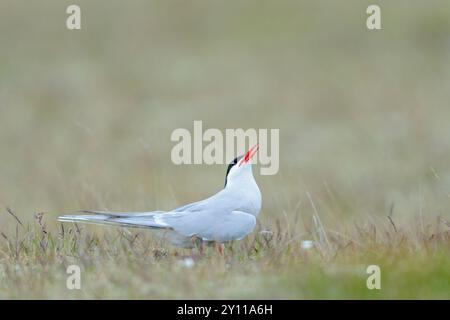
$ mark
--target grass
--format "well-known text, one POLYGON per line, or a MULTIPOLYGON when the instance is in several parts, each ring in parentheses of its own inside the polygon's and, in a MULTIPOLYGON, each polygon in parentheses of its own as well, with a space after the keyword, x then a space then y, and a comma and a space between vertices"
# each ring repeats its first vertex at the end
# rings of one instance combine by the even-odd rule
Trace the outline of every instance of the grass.
POLYGON ((382 11, 382 31, 368 31, 365 26, 366 9, 373 1, 349 0, 344 4, 329 0, 305 1, 280 0, 218 1, 194 0, 77 1, 82 11, 82 30, 70 31, 65 28, 66 9, 71 1, 45 0, 34 3, 23 0, 2 0, 0 10, 0 298, 419 298, 449 299, 450 143, 450 90, 449 55, 450 3, 442 1, 377 1, 382 11), (233 128, 280 129, 280 172, 273 176, 260 176, 256 166, 254 173, 262 194, 263 205, 257 228, 247 239, 229 245, 225 260, 215 255, 212 250, 189 267, 191 252, 171 247, 152 238, 151 232, 66 224, 63 230, 56 217, 81 209, 129 211, 166 210, 207 197, 223 186, 226 165, 174 165, 170 160, 172 131, 181 127, 192 130, 193 120, 203 120, 203 128, 233 128), (66 289, 66 267, 72 263, 82 267, 82 289, 71 291, 66 289), (382 290, 368 290, 365 286, 367 265, 378 264, 382 271, 382 290), (306 251, 301 245, 303 240, 314 240, 314 247, 306 251))
POLYGON ((259 230, 244 241, 228 244, 225 257, 220 257, 211 249, 201 257, 196 250, 177 249, 159 243, 145 232, 129 231, 125 229, 113 229, 106 232, 93 232, 91 227, 85 229, 77 225, 60 225, 59 231, 49 231, 45 222, 45 215, 38 214, 34 224, 23 224, 14 212, 8 211, 17 224, 12 234, 0 233, 4 240, 0 248, 1 283, 2 298, 110 298, 119 299, 132 298, 145 299, 160 298, 179 299, 186 298, 203 299, 207 298, 262 299, 284 298, 291 299, 393 299, 426 299, 430 298, 449 299, 450 273, 450 232, 447 221, 443 220, 427 227, 428 232, 409 234, 387 220, 383 225, 368 224, 364 226, 355 225, 344 233, 327 231, 323 226, 311 223, 309 231, 300 237, 284 221, 276 220, 277 228, 272 230, 259 230), (366 286, 366 268, 373 264, 379 265, 382 272, 382 290, 369 290, 366 286), (67 267, 74 264, 80 266, 82 275, 81 290, 70 290, 66 289, 67 267), (314 248, 302 250, 301 239, 314 239, 314 248))

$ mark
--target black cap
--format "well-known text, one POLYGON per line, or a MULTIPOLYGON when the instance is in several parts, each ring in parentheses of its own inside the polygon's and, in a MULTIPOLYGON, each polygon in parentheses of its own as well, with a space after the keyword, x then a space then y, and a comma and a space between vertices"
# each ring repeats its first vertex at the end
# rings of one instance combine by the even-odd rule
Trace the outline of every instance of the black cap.
POLYGON ((224 187, 226 186, 227 182, 227 178, 229 173, 233 166, 235 166, 242 157, 243 156, 238 156, 240 157, 235 158, 228 166, 226 174, 225 182, 225 186, 224 187))

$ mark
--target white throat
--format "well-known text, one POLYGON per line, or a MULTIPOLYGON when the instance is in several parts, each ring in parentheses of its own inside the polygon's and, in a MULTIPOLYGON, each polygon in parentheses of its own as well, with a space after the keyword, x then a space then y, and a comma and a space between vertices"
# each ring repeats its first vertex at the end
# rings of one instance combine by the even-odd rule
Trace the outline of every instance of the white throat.
POLYGON ((261 194, 258 186, 255 180, 252 172, 252 168, 251 164, 247 164, 240 168, 237 168, 238 171, 234 172, 231 176, 228 177, 226 186, 225 187, 225 192, 232 196, 234 200, 241 210, 256 216, 258 215, 261 208, 261 194))

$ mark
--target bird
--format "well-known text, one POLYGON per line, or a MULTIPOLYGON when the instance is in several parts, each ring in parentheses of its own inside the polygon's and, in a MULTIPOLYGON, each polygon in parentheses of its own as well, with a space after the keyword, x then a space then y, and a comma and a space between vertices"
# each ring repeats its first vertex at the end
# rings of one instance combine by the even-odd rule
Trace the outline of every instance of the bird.
POLYGON ((215 245, 218 252, 224 256, 224 244, 231 241, 243 239, 253 231, 257 223, 256 219, 261 210, 262 198, 260 190, 253 175, 251 160, 260 148, 258 142, 246 152, 244 156, 236 157, 227 167, 224 188, 206 199, 188 204, 168 211, 132 212, 118 212, 83 210, 78 212, 84 214, 64 215, 57 217, 60 222, 88 223, 126 227, 152 229, 160 237, 168 241, 172 245, 185 248, 194 248, 200 244, 200 251, 203 252, 205 246, 215 245))

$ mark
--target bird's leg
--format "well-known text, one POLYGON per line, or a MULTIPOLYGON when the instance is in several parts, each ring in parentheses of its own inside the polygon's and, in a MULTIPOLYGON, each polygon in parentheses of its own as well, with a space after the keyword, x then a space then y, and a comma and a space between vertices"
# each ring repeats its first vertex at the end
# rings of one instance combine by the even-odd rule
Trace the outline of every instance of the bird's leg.
POLYGON ((202 256, 203 256, 206 250, 206 246, 204 242, 205 241, 201 241, 199 249, 201 257, 202 256))
POLYGON ((193 244, 193 248, 192 253, 194 253, 196 249, 199 253, 199 256, 203 256, 205 252, 205 245, 203 241, 197 237, 192 237, 191 240, 193 244))
POLYGON ((224 256, 224 244, 222 243, 216 243, 216 249, 221 256, 224 256))

